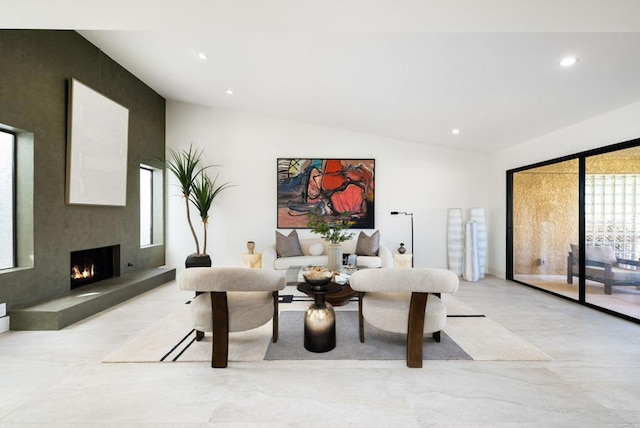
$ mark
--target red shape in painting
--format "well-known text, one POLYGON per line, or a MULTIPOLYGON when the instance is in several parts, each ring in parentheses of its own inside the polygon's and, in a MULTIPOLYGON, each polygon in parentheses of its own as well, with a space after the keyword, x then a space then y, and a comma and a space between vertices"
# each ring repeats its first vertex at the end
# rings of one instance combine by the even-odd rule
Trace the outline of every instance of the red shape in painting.
POLYGON ((337 189, 341 187, 345 184, 346 180, 342 173, 343 167, 341 160, 327 160, 325 165, 324 172, 324 176, 322 186, 323 190, 330 191, 337 189))
POLYGON ((357 185, 349 184, 344 191, 334 192, 331 196, 331 200, 334 212, 336 213, 349 212, 353 214, 360 213, 363 208, 363 189, 357 185))

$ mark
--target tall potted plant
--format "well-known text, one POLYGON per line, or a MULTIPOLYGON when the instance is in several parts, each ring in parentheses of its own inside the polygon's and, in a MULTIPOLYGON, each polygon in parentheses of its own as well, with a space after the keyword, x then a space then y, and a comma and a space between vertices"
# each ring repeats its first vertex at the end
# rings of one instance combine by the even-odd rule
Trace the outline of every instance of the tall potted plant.
POLYGON ((229 182, 216 186, 219 174, 212 180, 204 172, 192 185, 190 200, 197 209, 203 225, 203 254, 208 257, 207 252, 207 232, 209 220, 209 216, 208 213, 217 195, 222 191, 232 186, 229 182))
POLYGON ((185 267, 211 266, 211 258, 206 252, 206 234, 208 223, 208 211, 218 193, 228 187, 228 182, 216 189, 214 185, 206 174, 205 170, 215 165, 201 166, 203 149, 196 150, 190 145, 188 150, 176 150, 169 148, 169 159, 162 161, 166 167, 176 177, 183 199, 184 197, 188 225, 195 243, 196 251, 188 256, 185 262, 185 267), (191 219, 190 204, 194 204, 199 211, 200 217, 203 221, 205 243, 203 251, 200 250, 200 243, 191 219))
POLYGON ((328 242, 327 250, 328 260, 328 269, 334 271, 340 271, 342 264, 342 247, 341 243, 352 238, 354 233, 346 231, 355 223, 351 219, 351 213, 347 212, 340 213, 334 216, 323 215, 322 210, 317 209, 309 212, 307 226, 312 232, 321 236, 324 240, 328 242))

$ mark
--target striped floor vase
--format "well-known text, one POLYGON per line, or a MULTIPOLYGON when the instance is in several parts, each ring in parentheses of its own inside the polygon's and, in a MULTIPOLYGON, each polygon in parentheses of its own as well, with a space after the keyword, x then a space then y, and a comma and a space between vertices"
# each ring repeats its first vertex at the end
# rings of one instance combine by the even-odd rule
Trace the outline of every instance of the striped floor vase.
POLYGON ((485 210, 482 208, 470 208, 470 220, 475 222, 477 226, 477 247, 479 271, 479 278, 484 278, 485 276, 487 260, 487 230, 485 214, 485 210))
POLYGON ((463 259, 463 251, 464 247, 463 238, 463 217, 461 208, 450 208, 448 211, 447 241, 448 269, 460 276, 462 275, 463 259))

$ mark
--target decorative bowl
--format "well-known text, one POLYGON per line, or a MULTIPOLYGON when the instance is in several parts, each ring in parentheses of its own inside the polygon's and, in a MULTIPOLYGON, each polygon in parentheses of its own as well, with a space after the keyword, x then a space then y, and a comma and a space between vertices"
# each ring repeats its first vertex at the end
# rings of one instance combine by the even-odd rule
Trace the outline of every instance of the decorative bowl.
POLYGON ((329 270, 325 267, 319 266, 310 266, 304 270, 302 274, 306 282, 311 285, 315 287, 319 287, 327 284, 332 281, 333 276, 333 272, 329 270))

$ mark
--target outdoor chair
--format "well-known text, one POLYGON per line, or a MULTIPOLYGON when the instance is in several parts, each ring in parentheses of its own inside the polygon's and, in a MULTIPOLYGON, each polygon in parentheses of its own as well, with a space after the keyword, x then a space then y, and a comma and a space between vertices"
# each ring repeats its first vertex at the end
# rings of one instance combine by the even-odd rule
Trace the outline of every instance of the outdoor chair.
MULTIPOLYGON (((640 261, 617 258, 612 247, 608 246, 587 246, 585 254, 585 279, 601 283, 604 285, 604 292, 608 295, 612 294, 612 286, 640 286, 640 261)), ((572 285, 574 276, 579 277, 579 247, 572 244, 567 259, 567 283, 572 285)))

